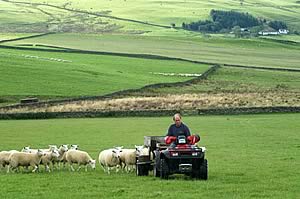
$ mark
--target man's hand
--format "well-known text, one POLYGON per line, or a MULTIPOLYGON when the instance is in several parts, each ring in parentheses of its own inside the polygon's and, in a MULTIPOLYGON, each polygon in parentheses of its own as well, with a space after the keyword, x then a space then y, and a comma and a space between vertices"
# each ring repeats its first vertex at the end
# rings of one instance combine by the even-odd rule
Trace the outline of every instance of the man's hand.
POLYGON ((166 144, 170 144, 175 141, 176 141, 176 137, 174 136, 166 136, 165 139, 164 139, 166 144))
POLYGON ((200 141, 200 137, 197 133, 196 135, 192 135, 187 137, 188 143, 192 145, 193 145, 200 141))

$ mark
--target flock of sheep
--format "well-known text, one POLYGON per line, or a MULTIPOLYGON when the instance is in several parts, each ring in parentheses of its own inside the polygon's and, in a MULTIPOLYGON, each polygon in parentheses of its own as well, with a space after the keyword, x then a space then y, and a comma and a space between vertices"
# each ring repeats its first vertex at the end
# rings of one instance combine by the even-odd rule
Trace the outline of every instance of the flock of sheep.
MULTIPOLYGON (((11 171, 19 171, 19 167, 23 167, 27 172, 30 165, 32 168, 32 172, 38 172, 41 164, 45 167, 45 171, 48 172, 55 169, 60 170, 62 164, 64 168, 68 163, 71 171, 75 171, 73 164, 77 164, 78 166, 77 170, 81 170, 81 166, 85 166, 85 171, 87 171, 89 165, 94 170, 96 166, 96 160, 92 159, 90 155, 86 152, 78 149, 78 145, 71 145, 70 149, 67 145, 61 145, 59 148, 55 145, 49 145, 49 149, 31 149, 29 146, 25 147, 20 151, 13 150, 0 152, 0 170, 7 168, 7 174, 11 171)), ((117 147, 101 151, 99 155, 99 163, 103 170, 109 174, 112 169, 115 169, 117 173, 120 169, 124 169, 128 172, 135 170, 136 160, 137 155, 144 155, 149 154, 148 148, 144 148, 144 146, 135 146, 135 149, 123 149, 123 147, 117 147)))

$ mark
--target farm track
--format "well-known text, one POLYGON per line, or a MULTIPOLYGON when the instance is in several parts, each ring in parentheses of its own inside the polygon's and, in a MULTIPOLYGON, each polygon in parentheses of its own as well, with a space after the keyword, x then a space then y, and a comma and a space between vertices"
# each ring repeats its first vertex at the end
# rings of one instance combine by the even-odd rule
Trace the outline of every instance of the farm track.
MULTIPOLYGON (((18 1, 2 0, 0 0, 9 3, 34 6, 43 6, 50 7, 66 11, 75 13, 88 14, 94 16, 111 19, 122 21, 130 22, 135 23, 151 26, 163 28, 168 28, 166 29, 173 28, 170 26, 157 24, 145 22, 137 20, 124 18, 117 17, 103 14, 95 13, 82 10, 78 10, 65 7, 61 6, 51 5, 53 4, 39 3, 22 2, 18 1)), ((48 12, 47 15, 49 14, 48 12)), ((39 11, 41 11, 40 9, 39 11)))

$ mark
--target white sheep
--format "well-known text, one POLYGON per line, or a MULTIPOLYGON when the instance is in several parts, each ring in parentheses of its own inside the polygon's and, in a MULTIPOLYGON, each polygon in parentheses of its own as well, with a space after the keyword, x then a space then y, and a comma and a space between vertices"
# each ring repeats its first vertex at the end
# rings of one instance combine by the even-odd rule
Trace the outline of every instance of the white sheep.
POLYGON ((49 165, 52 164, 53 166, 53 161, 54 159, 59 157, 60 153, 59 155, 58 149, 52 148, 51 151, 44 152, 46 153, 44 154, 46 155, 42 156, 40 164, 44 165, 45 167, 45 171, 51 172, 50 171, 49 165))
POLYGON ((70 150, 78 150, 79 149, 79 145, 71 144, 70 147, 71 145, 70 150))
POLYGON ((120 154, 120 163, 122 168, 126 168, 124 169, 128 172, 130 172, 132 167, 136 164, 136 150, 134 149, 123 149, 121 153, 120 154))
POLYGON ((19 152, 15 150, 11 150, 9 151, 1 151, 0 154, 0 172, 3 167, 4 169, 6 165, 9 165, 9 157, 12 153, 17 152, 19 152))
POLYGON ((110 169, 112 168, 116 168, 116 172, 118 172, 120 164, 120 152, 122 152, 122 149, 115 148, 113 149, 109 149, 101 151, 99 155, 99 163, 103 169, 103 170, 109 174, 110 174, 110 169), (107 172, 106 170, 107 168, 107 172))
POLYGON ((58 149, 59 157, 55 158, 55 156, 52 161, 53 167, 55 167, 55 164, 58 164, 58 169, 60 169, 60 165, 61 161, 63 163, 63 167, 65 167, 65 163, 67 162, 66 159, 65 154, 68 150, 68 145, 62 144, 64 145, 61 145, 58 149))
POLYGON ((81 168, 81 165, 85 165, 85 171, 87 171, 87 166, 89 165, 93 168, 91 169, 95 169, 95 165, 96 161, 91 158, 87 152, 78 150, 70 150, 66 152, 66 159, 69 164, 72 171, 74 171, 73 164, 73 163, 77 163, 78 165, 78 172, 81 168))
POLYGON ((34 169, 31 171, 34 172, 38 169, 38 165, 40 164, 42 156, 46 155, 45 154, 45 152, 41 150, 39 150, 35 153, 16 152, 15 152, 10 155, 9 158, 9 164, 7 169, 7 173, 9 173, 10 169, 12 170, 17 169, 17 171, 19 166, 23 166, 25 167, 32 166, 34 169))
MULTIPOLYGON (((35 153, 39 150, 37 149, 31 149, 30 146, 26 146, 20 151, 23 152, 31 153, 35 153)), ((47 149, 39 149, 46 152, 49 152, 53 149, 58 149, 56 145, 49 145, 49 148, 47 149)))
MULTIPOLYGON (((149 156, 149 148, 148 148, 143 145, 139 146, 134 146, 136 147, 137 155, 138 156, 149 156)), ((150 153, 150 160, 153 160, 153 153, 150 153)))

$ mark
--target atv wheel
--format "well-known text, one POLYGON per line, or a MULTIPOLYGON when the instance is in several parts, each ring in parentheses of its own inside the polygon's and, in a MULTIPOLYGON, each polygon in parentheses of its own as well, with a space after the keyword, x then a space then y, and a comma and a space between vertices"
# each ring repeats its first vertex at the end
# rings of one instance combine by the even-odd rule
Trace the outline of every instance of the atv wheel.
POLYGON ((161 159, 160 170, 160 178, 163 179, 168 179, 169 175, 168 172, 169 174, 169 169, 167 163, 165 159, 161 159))
POLYGON ((136 175, 139 176, 148 176, 149 173, 147 167, 146 166, 148 165, 145 165, 137 164, 136 169, 136 175))
POLYGON ((201 179, 206 180, 208 179, 208 163, 207 159, 204 159, 200 166, 200 169, 197 177, 201 179))
POLYGON ((153 176, 158 177, 160 177, 160 172, 157 167, 158 166, 154 165, 153 170, 153 176))

